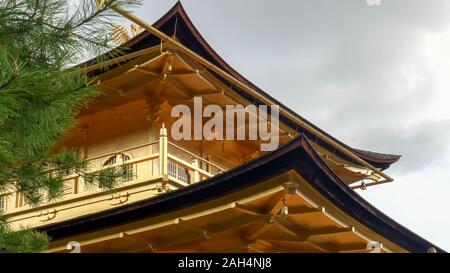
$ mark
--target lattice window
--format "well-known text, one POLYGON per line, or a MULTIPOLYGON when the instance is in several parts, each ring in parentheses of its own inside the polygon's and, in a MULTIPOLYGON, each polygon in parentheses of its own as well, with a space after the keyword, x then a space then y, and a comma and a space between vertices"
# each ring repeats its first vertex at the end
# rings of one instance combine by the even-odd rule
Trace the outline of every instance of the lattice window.
POLYGON ((63 189, 62 196, 65 196, 70 195, 74 193, 74 185, 75 181, 73 180, 68 180, 63 183, 63 189))
MULTIPOLYGON (((129 164, 128 163, 125 167, 125 171, 124 176, 123 178, 124 182, 128 182, 133 180, 135 179, 134 174, 134 172, 133 165, 129 164)), ((122 160, 125 165, 127 161, 131 160, 131 158, 130 157, 126 155, 122 155, 122 160)))
POLYGON ((6 195, 0 195, 0 213, 3 212, 5 212, 7 209, 7 202, 8 200, 6 195))
POLYGON ((189 173, 187 169, 179 164, 172 160, 169 160, 168 163, 168 175, 172 177, 186 183, 189 183, 189 173))
POLYGON ((117 161, 117 156, 113 156, 109 158, 103 165, 103 166, 107 167, 115 165, 117 161))
POLYGON ((109 159, 102 165, 106 167, 115 165, 119 162, 120 158, 125 166, 125 170, 123 178, 122 177, 123 182, 129 182, 137 178, 135 176, 134 166, 131 164, 126 164, 128 163, 126 162, 131 160, 130 156, 124 154, 118 155, 109 158, 109 159))

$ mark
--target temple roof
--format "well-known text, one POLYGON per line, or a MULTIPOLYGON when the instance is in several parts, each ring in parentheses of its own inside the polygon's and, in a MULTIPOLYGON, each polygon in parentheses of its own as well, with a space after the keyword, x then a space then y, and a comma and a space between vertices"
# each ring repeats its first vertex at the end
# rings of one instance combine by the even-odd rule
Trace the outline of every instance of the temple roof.
POLYGON ((225 196, 242 191, 253 186, 262 184, 282 173, 293 171, 299 174, 317 192, 332 203, 346 214, 377 234, 408 251, 415 252, 425 252, 433 246, 439 253, 444 251, 396 222, 374 207, 346 185, 320 157, 305 136, 302 135, 279 149, 247 163, 237 168, 199 183, 153 198, 117 208, 46 226, 38 229, 45 232, 55 240, 60 240, 93 231, 143 219, 149 219, 163 215, 167 215, 173 212, 214 200, 218 200, 225 196))
MULTIPOLYGON (((359 157, 374 166, 383 170, 387 169, 392 164, 398 161, 401 156, 397 155, 383 154, 352 148, 341 142, 288 108, 240 74, 222 59, 206 41, 191 21, 180 2, 178 2, 163 16, 156 22, 153 26, 168 35, 174 37, 184 45, 204 58, 217 66, 250 87, 256 90, 265 97, 271 100, 294 116, 300 119, 323 134, 351 151, 359 157)), ((125 55, 157 45, 161 43, 160 39, 147 31, 144 31, 123 45, 125 55)), ((351 162, 355 162, 342 152, 338 151, 328 143, 303 127, 289 118, 281 114, 279 120, 293 129, 301 132, 307 137, 329 151, 333 151, 337 155, 351 162)), ((229 83, 214 72, 209 71, 220 80, 229 86, 237 93, 244 98, 257 104, 264 104, 247 92, 229 83)), ((82 65, 91 65, 97 61, 94 59, 82 65)), ((103 70, 98 70, 91 73, 95 75, 103 73, 103 70)))

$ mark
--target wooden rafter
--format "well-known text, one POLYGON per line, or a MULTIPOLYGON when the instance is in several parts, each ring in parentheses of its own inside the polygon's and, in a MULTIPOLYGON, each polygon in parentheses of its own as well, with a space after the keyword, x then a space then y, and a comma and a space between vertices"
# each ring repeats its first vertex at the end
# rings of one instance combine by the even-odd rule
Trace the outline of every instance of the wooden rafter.
POLYGON ((81 68, 82 73, 87 73, 100 69, 114 65, 119 63, 128 61, 148 54, 153 53, 159 50, 160 46, 158 46, 160 45, 154 46, 141 50, 121 56, 99 63, 89 66, 81 68))
POLYGON ((241 203, 236 202, 236 206, 233 208, 236 210, 249 215, 260 216, 266 216, 267 214, 266 212, 258 208, 248 206, 240 204, 241 203))
MULTIPOLYGON (((177 235, 170 237, 165 237, 164 239, 160 239, 150 240, 153 246, 157 249, 165 248, 179 244, 199 240, 205 239, 205 233, 209 238, 219 233, 244 226, 250 224, 255 221, 255 217, 250 217, 240 217, 232 221, 224 222, 219 225, 209 229, 194 228, 193 226, 183 221, 181 221, 183 227, 187 228, 189 230, 187 232, 183 232, 177 235)), ((180 222, 176 223, 179 224, 180 222)))
POLYGON ((350 234, 354 234, 356 230, 355 229, 354 227, 350 227, 348 228, 341 228, 328 231, 324 231, 312 234, 307 237, 307 240, 310 241, 314 241, 319 239, 319 240, 326 236, 337 236, 352 233, 350 234))
POLYGON ((246 240, 254 240, 258 238, 259 237, 271 227, 274 223, 274 219, 272 217, 274 216, 271 216, 267 218, 254 223, 247 228, 242 237, 246 240))
POLYGON ((161 75, 158 72, 152 71, 145 68, 141 66, 137 68, 137 71, 141 72, 147 75, 154 77, 158 77, 161 75))
POLYGON ((212 238, 208 235, 208 231, 204 229, 188 223, 185 221, 181 219, 178 225, 179 225, 188 229, 191 230, 197 231, 203 235, 204 239, 209 239, 212 238))
POLYGON ((169 83, 173 86, 179 91, 184 94, 184 95, 190 99, 192 99, 195 95, 194 91, 193 91, 187 87, 180 81, 174 78, 170 78, 169 83))

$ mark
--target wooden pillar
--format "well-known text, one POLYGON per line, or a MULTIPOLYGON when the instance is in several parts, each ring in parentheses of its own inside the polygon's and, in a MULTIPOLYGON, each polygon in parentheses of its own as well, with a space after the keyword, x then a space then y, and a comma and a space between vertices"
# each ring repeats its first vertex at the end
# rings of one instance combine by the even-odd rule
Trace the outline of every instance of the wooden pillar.
POLYGON ((192 164, 193 168, 194 166, 193 177, 191 179, 191 184, 194 184, 200 182, 200 174, 198 170, 199 166, 199 160, 197 159, 193 159, 192 164))
MULTIPOLYGON (((148 142, 151 143, 158 140, 159 136, 158 131, 159 128, 157 124, 159 123, 161 111, 161 106, 163 103, 162 97, 158 96, 152 95, 148 95, 145 100, 145 106, 146 118, 148 126, 148 142)), ((156 160, 149 161, 147 173, 148 177, 154 177, 158 175, 158 170, 160 170, 159 164, 161 163, 156 160)), ((147 150, 149 155, 151 155, 157 152, 157 147, 151 144, 147 150)), ((154 92, 150 92, 150 94, 156 93, 154 92)))
MULTIPOLYGON (((153 122, 149 122, 148 124, 147 133, 147 142, 149 143, 153 143, 154 141, 158 140, 159 135, 157 133, 155 124, 153 122)), ((157 176, 158 166, 158 162, 155 160, 150 160, 147 164, 147 169, 143 175, 147 176, 149 178, 157 176)), ((157 149, 158 148, 153 145, 149 145, 147 149, 146 150, 148 156, 149 156, 155 153, 157 149)))
MULTIPOLYGON (((86 160, 88 157, 88 142, 89 126, 88 124, 84 124, 81 129, 82 141, 82 145, 83 145, 80 151, 81 152, 80 156, 84 159, 86 160)), ((84 179, 82 177, 78 177, 74 182, 74 194, 82 193, 86 191, 86 187, 84 179)), ((91 171, 88 168, 88 172, 91 171)))
POLYGON ((168 181, 168 137, 167 130, 163 122, 161 130, 160 128, 159 147, 159 166, 160 176, 162 176, 164 181, 168 181))
MULTIPOLYGON (((209 173, 211 173, 212 169, 210 164, 206 164, 206 171, 209 173)), ((206 156, 206 159, 208 163, 211 162, 211 158, 208 154, 208 156, 206 156)))

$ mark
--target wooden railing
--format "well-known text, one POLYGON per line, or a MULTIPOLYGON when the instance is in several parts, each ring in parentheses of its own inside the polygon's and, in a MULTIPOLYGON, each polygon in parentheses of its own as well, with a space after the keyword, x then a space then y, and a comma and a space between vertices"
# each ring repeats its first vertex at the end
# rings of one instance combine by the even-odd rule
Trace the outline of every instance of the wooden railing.
MULTIPOLYGON (((119 184, 119 188, 135 183, 146 181, 158 178, 168 181, 174 182, 177 187, 182 187, 194 184, 223 172, 225 169, 214 163, 195 154, 184 148, 172 143, 168 143, 167 131, 164 127, 161 129, 159 141, 148 143, 101 155, 88 159, 88 169, 93 173, 99 172, 104 169, 120 167, 124 166, 127 171, 123 179, 119 184)), ((64 183, 64 188, 62 196, 56 202, 66 201, 85 194, 102 192, 104 190, 96 186, 84 182, 81 176, 74 174, 67 177, 64 183)), ((0 196, 0 212, 7 213, 13 210, 22 209, 29 206, 25 204, 22 194, 18 193, 7 193, 0 196)))

